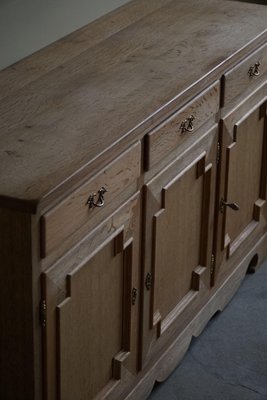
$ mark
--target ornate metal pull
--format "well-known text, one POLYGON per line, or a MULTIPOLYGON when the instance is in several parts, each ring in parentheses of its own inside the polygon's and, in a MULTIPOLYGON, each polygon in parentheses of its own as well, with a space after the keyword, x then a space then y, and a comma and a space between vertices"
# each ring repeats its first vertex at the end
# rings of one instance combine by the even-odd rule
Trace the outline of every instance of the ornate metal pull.
POLYGON ((240 208, 238 204, 236 203, 229 203, 227 202, 223 199, 221 199, 220 206, 220 210, 223 214, 225 207, 228 207, 235 211, 238 211, 240 208))
POLYGON ((182 134, 186 132, 192 132, 194 129, 193 122, 195 118, 194 115, 191 115, 183 121, 182 122, 179 129, 180 129, 182 134))
POLYGON ((91 194, 88 199, 86 203, 87 204, 89 205, 89 208, 98 207, 103 207, 104 205, 104 195, 107 191, 108 190, 104 187, 100 187, 102 188, 96 193, 91 194), (95 203, 95 198, 97 195, 98 193, 98 198, 96 202, 95 203))
POLYGON ((260 68, 260 62, 256 62, 254 65, 249 68, 248 73, 250 77, 256 76, 260 75, 259 66, 260 68))

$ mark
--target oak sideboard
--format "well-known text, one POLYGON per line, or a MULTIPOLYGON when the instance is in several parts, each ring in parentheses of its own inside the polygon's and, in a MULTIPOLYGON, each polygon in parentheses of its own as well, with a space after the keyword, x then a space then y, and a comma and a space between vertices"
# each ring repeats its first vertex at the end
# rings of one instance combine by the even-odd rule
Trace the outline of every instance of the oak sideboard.
POLYGON ((199 335, 211 317, 228 303, 238 288, 247 271, 254 271, 267 256, 267 7, 227 0, 133 0, 122 7, 0 72, 0 399, 7 400, 140 400, 147 398, 155 381, 163 381, 179 363, 189 346, 193 336, 199 335))

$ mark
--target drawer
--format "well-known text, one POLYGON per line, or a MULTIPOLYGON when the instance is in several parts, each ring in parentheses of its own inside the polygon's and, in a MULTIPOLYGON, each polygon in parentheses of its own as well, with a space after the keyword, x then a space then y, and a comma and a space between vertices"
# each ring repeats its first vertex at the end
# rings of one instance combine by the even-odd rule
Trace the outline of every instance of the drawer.
POLYGON ((141 144, 138 142, 108 165, 71 194, 54 208, 50 210, 41 217, 41 258, 45 257, 62 244, 65 240, 82 227, 86 226, 86 233, 95 227, 115 209, 132 194, 136 192, 138 183, 137 179, 140 175, 141 163, 141 144))
POLYGON ((227 106, 226 105, 232 100, 250 88, 254 88, 258 84, 262 82, 266 76, 267 68, 267 44, 265 44, 229 71, 223 75, 223 105, 227 106))
POLYGON ((170 117, 145 136, 145 168, 147 171, 163 158, 163 157, 183 144, 184 146, 188 145, 194 141, 194 135, 200 127, 208 121, 212 121, 212 125, 216 119, 220 101, 220 87, 219 82, 216 82, 184 107, 170 117))

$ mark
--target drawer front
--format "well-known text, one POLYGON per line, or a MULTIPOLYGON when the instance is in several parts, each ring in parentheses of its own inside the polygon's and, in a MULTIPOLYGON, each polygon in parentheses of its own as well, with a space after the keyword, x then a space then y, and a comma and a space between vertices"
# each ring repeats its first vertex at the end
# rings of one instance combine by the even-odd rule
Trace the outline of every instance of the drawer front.
POLYGON ((76 231, 86 224, 88 231, 96 226, 133 193, 137 190, 137 179, 140 175, 141 161, 141 144, 138 142, 116 159, 108 165, 96 175, 80 187, 54 208, 48 211, 41 219, 41 258, 45 257, 56 248, 62 244, 62 242, 76 231))
POLYGON ((245 59, 232 69, 224 74, 223 80, 224 84, 223 89, 223 101, 224 105, 225 105, 248 89, 253 87, 256 85, 261 83, 266 78, 267 66, 267 44, 265 44, 256 51, 250 56, 245 59))
POLYGON ((202 125, 208 121, 214 123, 219 109, 220 95, 220 89, 219 82, 216 83, 204 91, 193 100, 149 133, 145 136, 145 169, 148 170, 161 160, 162 158, 182 144, 187 145, 194 142, 194 134, 202 125))

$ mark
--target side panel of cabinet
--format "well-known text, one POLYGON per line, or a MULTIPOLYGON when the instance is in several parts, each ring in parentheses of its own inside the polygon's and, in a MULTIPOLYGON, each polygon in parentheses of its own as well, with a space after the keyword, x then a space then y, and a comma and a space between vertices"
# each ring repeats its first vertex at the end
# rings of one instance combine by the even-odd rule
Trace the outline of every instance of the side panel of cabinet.
POLYGON ((179 326, 180 316, 190 315, 193 309, 201 298, 201 294, 210 287, 210 262, 212 250, 214 202, 216 170, 217 128, 213 128, 200 139, 200 141, 185 154, 176 160, 167 168, 146 185, 146 232, 145 236, 146 244, 144 284, 144 320, 143 343, 143 364, 151 357, 154 351, 153 341, 156 348, 159 337, 164 341, 164 337, 168 338, 168 332, 174 325, 179 326))
POLYGON ((44 358, 45 362, 46 396, 48 400, 62 400, 75 399, 79 393, 79 399, 89 400, 97 398, 108 398, 110 392, 115 390, 118 382, 123 382, 127 374, 135 374, 137 370, 138 342, 139 244, 139 195, 133 198, 100 226, 82 242, 71 257, 72 261, 67 261, 55 266, 43 275, 43 287, 47 305, 47 320, 44 329, 44 337, 45 345, 44 358))
POLYGON ((235 252, 242 248, 250 240, 256 240, 262 231, 266 229, 266 192, 267 158, 267 132, 266 101, 254 105, 241 116, 239 110, 234 112, 221 121, 221 141, 222 145, 221 178, 220 197, 218 211, 219 224, 216 260, 217 258, 216 276, 221 273, 224 274, 223 267, 235 252), (233 203, 239 207, 233 207, 233 203))

